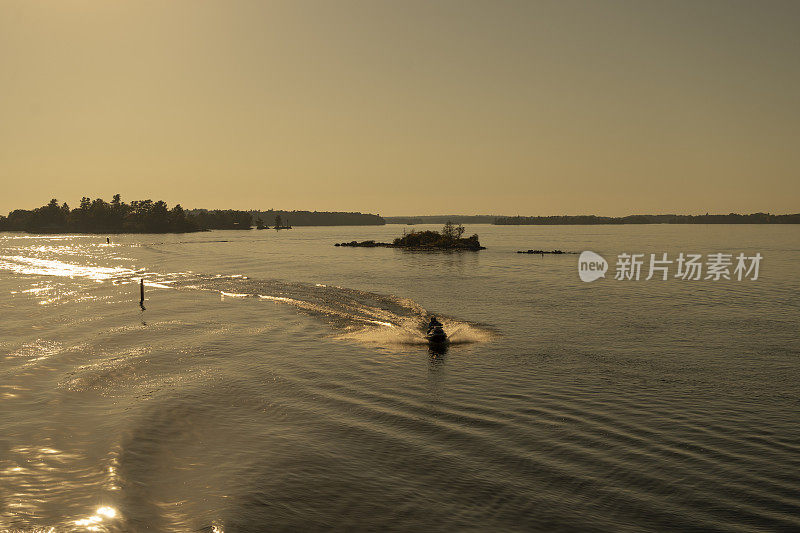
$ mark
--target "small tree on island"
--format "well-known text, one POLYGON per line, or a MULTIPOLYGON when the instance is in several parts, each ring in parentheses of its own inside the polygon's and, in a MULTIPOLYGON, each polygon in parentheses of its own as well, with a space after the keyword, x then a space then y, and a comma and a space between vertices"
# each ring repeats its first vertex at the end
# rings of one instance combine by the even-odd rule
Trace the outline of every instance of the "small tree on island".
POLYGON ((457 233, 455 227, 452 222, 448 220, 444 225, 441 231, 442 240, 443 240, 445 244, 449 244, 455 242, 457 233))
POLYGON ((460 222, 457 226, 452 223, 453 222, 448 220, 443 227, 440 234, 441 234, 442 240, 445 245, 451 245, 459 243, 465 231, 465 227, 460 222))
POLYGON ((276 230, 281 228, 282 226, 282 218, 280 215, 276 215, 275 220, 275 228, 276 230))

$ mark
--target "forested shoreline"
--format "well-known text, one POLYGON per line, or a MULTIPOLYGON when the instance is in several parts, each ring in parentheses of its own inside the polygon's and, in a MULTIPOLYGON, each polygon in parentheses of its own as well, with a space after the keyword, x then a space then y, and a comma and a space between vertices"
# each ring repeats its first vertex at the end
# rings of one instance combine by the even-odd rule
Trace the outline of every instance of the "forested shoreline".
POLYGON ((59 203, 57 199, 52 199, 47 205, 31 210, 14 210, 6 217, 0 216, 0 231, 22 231, 32 233, 96 233, 107 234, 130 233, 180 233, 201 231, 215 229, 248 229, 252 224, 252 217, 249 212, 232 210, 195 210, 191 212, 184 210, 179 203, 171 208, 164 201, 136 200, 126 204, 117 193, 109 203, 100 198, 92 200, 88 197, 83 197, 78 207, 71 209, 67 203, 59 203))

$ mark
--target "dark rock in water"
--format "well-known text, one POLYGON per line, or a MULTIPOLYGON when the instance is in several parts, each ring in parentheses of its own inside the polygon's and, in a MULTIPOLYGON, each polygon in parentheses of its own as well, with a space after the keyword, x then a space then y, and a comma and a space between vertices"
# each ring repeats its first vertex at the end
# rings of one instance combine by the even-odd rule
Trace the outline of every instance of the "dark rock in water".
POLYGON ((354 240, 350 242, 336 243, 335 246, 358 247, 389 247, 393 245, 386 243, 377 242, 373 240, 369 240, 360 242, 354 240))
POLYGON ((515 253, 526 254, 557 254, 555 255, 568 253, 561 250, 553 250, 549 251, 541 250, 536 250, 530 249, 526 251, 518 251, 515 253))

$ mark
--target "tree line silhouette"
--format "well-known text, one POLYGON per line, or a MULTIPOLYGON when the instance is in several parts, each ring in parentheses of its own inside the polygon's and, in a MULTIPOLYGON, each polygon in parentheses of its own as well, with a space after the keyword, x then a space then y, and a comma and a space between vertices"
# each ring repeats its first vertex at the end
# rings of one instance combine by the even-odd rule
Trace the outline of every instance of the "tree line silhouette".
POLYGON ((58 199, 52 199, 47 205, 31 210, 14 210, 6 217, 0 216, 0 231, 23 231, 33 233, 172 233, 192 232, 214 229, 249 229, 252 223, 252 215, 247 211, 224 210, 199 210, 185 211, 179 203, 170 209, 164 201, 137 200, 126 203, 122 201, 120 194, 116 194, 109 203, 100 198, 94 199, 83 197, 78 207, 71 209, 67 203, 59 204, 58 199))
POLYGON ((496 218, 493 223, 497 225, 592 225, 615 224, 796 224, 800 223, 800 214, 775 215, 767 213, 761 213, 743 214, 732 213, 725 215, 677 215, 673 214, 655 215, 633 215, 622 217, 603 217, 592 215, 569 216, 501 217, 496 218))
POLYGON ((347 226, 370 225, 383 225, 386 223, 384 219, 378 215, 366 213, 354 212, 299 211, 293 211, 275 210, 271 209, 267 211, 251 211, 254 217, 262 219, 266 221, 272 221, 281 216, 282 221, 291 223, 292 226, 347 226))

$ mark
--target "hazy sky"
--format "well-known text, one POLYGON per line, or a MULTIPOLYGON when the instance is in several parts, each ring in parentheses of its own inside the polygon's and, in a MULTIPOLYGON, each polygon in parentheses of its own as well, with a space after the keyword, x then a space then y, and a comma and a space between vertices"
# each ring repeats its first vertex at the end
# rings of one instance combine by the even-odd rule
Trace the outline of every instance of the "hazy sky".
POLYGON ((335 210, 359 210, 387 215, 449 213, 625 215, 631 213, 800 212, 800 2, 756 1, 430 1, 225 1, 0 0, 0 212, 40 206, 54 196, 75 206, 81 196, 162 199, 188 207, 335 210))

